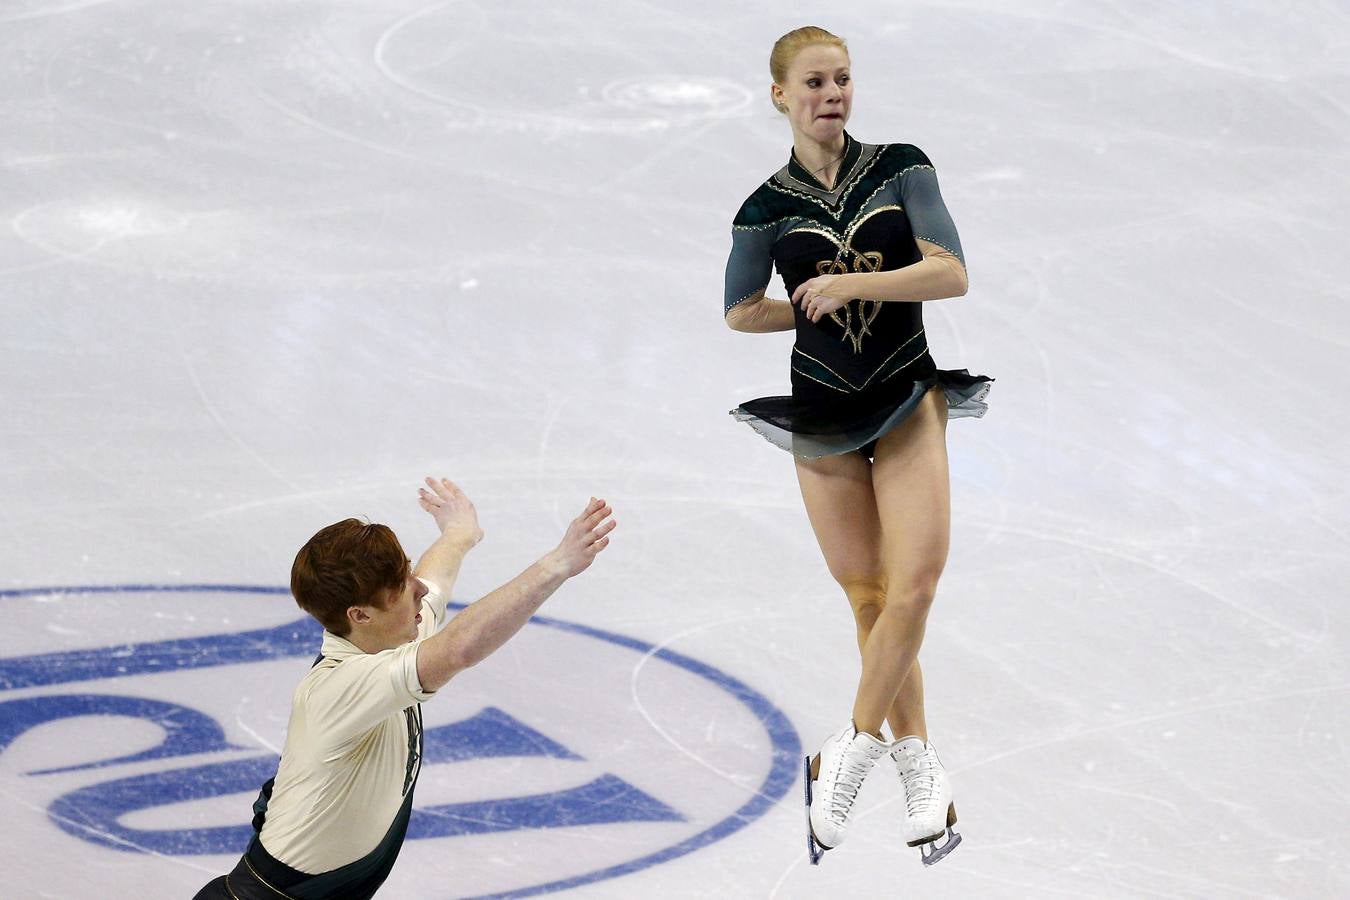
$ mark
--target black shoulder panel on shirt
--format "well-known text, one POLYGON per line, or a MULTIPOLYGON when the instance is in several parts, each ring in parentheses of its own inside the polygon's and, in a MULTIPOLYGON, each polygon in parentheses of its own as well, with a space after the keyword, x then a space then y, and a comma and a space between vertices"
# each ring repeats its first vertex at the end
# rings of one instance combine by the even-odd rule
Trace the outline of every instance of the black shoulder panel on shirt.
POLYGON ((826 216, 835 218, 856 213, 857 205, 863 203, 879 188, 905 171, 920 166, 932 166, 923 150, 911 144, 886 144, 874 146, 858 145, 864 148, 863 156, 832 196, 822 194, 784 180, 782 170, 763 183, 742 205, 733 222, 734 227, 753 229, 764 228, 784 219, 805 216, 826 216))
POLYGON ((894 175, 916 166, 927 166, 932 167, 932 163, 924 152, 916 146, 911 144, 887 144, 882 146, 881 151, 882 163, 888 173, 894 175))
POLYGON ((792 214, 798 203, 791 198, 771 188, 766 181, 743 203, 733 222, 734 227, 751 228, 764 227, 792 214))

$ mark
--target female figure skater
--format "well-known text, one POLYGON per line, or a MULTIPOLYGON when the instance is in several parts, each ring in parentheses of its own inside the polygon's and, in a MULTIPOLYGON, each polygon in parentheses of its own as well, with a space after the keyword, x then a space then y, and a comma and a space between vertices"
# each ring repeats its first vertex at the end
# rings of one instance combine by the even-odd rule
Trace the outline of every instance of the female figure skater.
POLYGON ((744 332, 796 331, 791 360, 792 395, 744 402, 732 414, 793 455, 807 513, 830 572, 843 589, 855 617, 863 667, 850 722, 806 762, 810 862, 843 841, 851 808, 865 776, 882 757, 891 756, 906 794, 906 843, 920 847, 924 863, 934 864, 959 843, 951 785, 926 732, 919 653, 928 612, 948 553, 950 508, 945 429, 948 417, 983 415, 991 378, 937 369, 925 343, 921 302, 961 296, 968 290, 962 250, 928 157, 912 144, 862 144, 845 131, 854 95, 845 41, 822 29, 807 26, 780 37, 771 52, 771 101, 792 127, 793 147, 788 163, 747 198, 734 220, 732 249, 726 272, 725 315, 729 327, 744 332), (764 296, 775 264, 792 300, 764 296), (897 740, 882 739, 883 720, 897 740))

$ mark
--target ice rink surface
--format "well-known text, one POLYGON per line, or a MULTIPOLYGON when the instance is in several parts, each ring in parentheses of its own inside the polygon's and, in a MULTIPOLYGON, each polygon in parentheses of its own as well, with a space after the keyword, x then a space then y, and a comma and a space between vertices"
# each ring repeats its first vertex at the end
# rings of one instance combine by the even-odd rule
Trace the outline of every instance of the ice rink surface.
POLYGON ((822 8, 782 3, 193 2, 9 0, 0 4, 0 485, 4 497, 0 650, 0 897, 17 898, 186 897, 237 859, 255 792, 283 738, 290 692, 318 645, 284 590, 293 553, 321 525, 354 514, 391 524, 416 554, 434 534, 414 495, 423 474, 449 474, 475 499, 488 536, 466 563, 455 600, 480 597, 548 549, 592 493, 611 500, 620 523, 611 548, 507 648, 426 705, 429 748, 414 831, 382 897, 437 898, 560 891, 575 897, 1343 897, 1350 894, 1350 655, 1347 643, 1347 205, 1350 201, 1350 9, 1343 3, 854 3, 822 8), (768 103, 767 49, 781 32, 813 21, 849 38, 856 80, 854 137, 919 144, 935 162, 971 268, 969 296, 925 308, 937 363, 997 376, 989 417, 952 423, 954 546, 924 647, 930 729, 955 779, 965 845, 931 871, 898 841, 897 783, 874 774, 847 843, 812 870, 805 862, 797 755, 846 722, 858 668, 851 618, 808 529, 788 457, 725 415, 738 401, 786 390, 789 337, 732 334, 720 320, 722 273, 734 210, 787 156, 791 135, 768 103))

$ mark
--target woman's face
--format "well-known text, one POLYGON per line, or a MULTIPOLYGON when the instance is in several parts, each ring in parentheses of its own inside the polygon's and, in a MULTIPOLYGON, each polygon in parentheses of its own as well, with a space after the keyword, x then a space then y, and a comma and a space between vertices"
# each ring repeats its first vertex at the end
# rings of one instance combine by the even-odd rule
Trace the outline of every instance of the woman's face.
POLYGON ((795 135, 801 134, 821 143, 830 143, 841 135, 851 112, 853 88, 848 54, 841 48, 831 44, 815 44, 803 48, 792 61, 784 83, 773 85, 772 94, 776 105, 785 109, 795 135))

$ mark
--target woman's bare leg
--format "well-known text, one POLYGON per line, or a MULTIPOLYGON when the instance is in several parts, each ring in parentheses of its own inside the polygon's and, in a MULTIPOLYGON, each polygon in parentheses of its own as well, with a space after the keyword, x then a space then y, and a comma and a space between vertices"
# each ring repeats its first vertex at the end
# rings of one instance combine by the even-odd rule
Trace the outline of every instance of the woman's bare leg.
POLYGON ((877 734, 883 719, 889 715, 897 737, 913 734, 926 738, 922 699, 922 683, 916 664, 929 611, 947 558, 950 526, 950 490, 945 438, 947 414, 945 397, 938 389, 926 395, 914 415, 880 440, 871 474, 881 537, 881 554, 886 587, 885 600, 862 649, 863 669, 853 711, 856 728, 877 734))
MULTIPOLYGON (((887 587, 882 556, 882 533, 873 486, 872 464, 859 453, 797 462, 798 479, 807 512, 830 573, 843 589, 854 614, 860 651, 865 646, 872 629, 886 602, 887 587)), ((915 733, 927 737, 923 729, 923 703, 921 674, 915 665, 911 678, 906 679, 889 718, 895 738, 915 733)))

